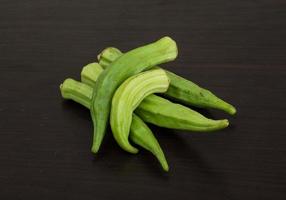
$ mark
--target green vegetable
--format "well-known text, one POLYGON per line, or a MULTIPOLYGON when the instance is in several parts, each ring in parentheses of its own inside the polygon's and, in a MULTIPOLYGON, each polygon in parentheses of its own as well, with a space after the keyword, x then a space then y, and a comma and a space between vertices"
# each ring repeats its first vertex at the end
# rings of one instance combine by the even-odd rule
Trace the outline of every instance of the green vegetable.
POLYGON ((109 47, 107 48, 101 52, 102 53, 98 55, 99 64, 105 68, 108 66, 123 54, 119 49, 111 47, 109 47))
POLYGON ((228 126, 229 124, 228 120, 212 120, 205 117, 199 113, 188 108, 182 105, 170 102, 170 101, 158 96, 154 95, 150 95, 142 101, 140 105, 136 110, 136 114, 142 118, 146 122, 148 122, 156 125, 162 127, 175 129, 196 131, 203 132, 212 131, 222 129, 228 126))
POLYGON ((97 63, 91 63, 83 67, 81 74, 81 81, 89 85, 92 85, 93 84, 93 80, 90 80, 89 77, 91 76, 96 80, 101 73, 103 72, 103 68, 97 63))
POLYGON ((115 139, 121 148, 131 153, 137 153, 139 150, 130 144, 129 140, 151 152, 158 160, 165 171, 170 170, 164 154, 157 140, 145 122, 167 128, 205 132, 218 130, 226 127, 230 124, 227 119, 219 120, 212 120, 189 108, 155 95, 152 93, 162 93, 166 97, 177 100, 183 103, 204 108, 216 108, 232 114, 236 114, 236 109, 231 105, 217 97, 209 91, 171 72, 162 69, 156 65, 174 60, 178 55, 176 43, 170 37, 165 37, 155 42, 130 51, 124 54, 118 49, 111 47, 107 48, 98 55, 98 63, 91 63, 83 67, 81 74, 82 83, 69 78, 64 81, 60 86, 60 90, 63 98, 73 100, 81 104, 90 110, 94 128, 93 135, 93 142, 91 150, 93 153, 97 153, 104 137, 108 121, 110 115, 110 123, 113 135, 115 139))
MULTIPOLYGON (((225 120, 215 120, 209 119, 205 117, 199 113, 185 106, 178 104, 172 102, 163 98, 152 94, 146 97, 139 105, 135 111, 136 114, 145 121, 159 126, 167 128, 184 130, 195 131, 202 131, 204 132, 217 130, 222 129, 228 126, 229 124, 228 120, 224 119, 225 120)), ((93 77, 93 73, 85 74, 85 75, 94 86, 97 77, 93 77)))
POLYGON ((94 135, 92 148, 92 152, 97 153, 104 137, 109 116, 112 98, 115 91, 119 85, 131 76, 148 69, 155 65, 173 60, 177 57, 177 48, 176 44, 170 37, 165 37, 155 42, 150 44, 130 51, 121 56, 108 67, 101 75, 95 85, 93 94, 91 110, 91 114, 94 126, 94 135))
MULTIPOLYGON (((157 158, 161 164, 162 168, 166 171, 168 171, 169 167, 163 152, 157 140, 150 129, 148 127, 138 116, 133 113, 131 126, 130 129, 130 137, 131 141, 153 153, 157 158)), ((69 89, 67 92, 68 96, 74 97, 76 98, 69 98, 83 105, 87 104, 89 109, 92 96, 92 88, 81 90, 80 89, 86 87, 85 83, 91 87, 94 86, 99 76, 102 72, 102 67, 99 65, 89 65, 88 70, 86 70, 86 67, 83 68, 81 74, 82 79, 81 79, 83 83, 73 81, 73 83, 66 83, 66 88, 73 88, 74 90, 69 89), (72 84, 73 87, 69 87, 70 84, 72 84)), ((64 89, 61 91, 65 91, 64 89)))
POLYGON ((133 114, 131 127, 130 130, 130 137, 133 142, 146 149, 153 153, 154 156, 156 156, 162 167, 165 171, 169 171, 169 167, 163 152, 157 140, 150 129, 149 128, 137 115, 133 114))
POLYGON ((70 78, 68 78, 60 85, 60 89, 62 97, 66 99, 71 99, 76 102, 88 108, 90 107, 90 103, 92 95, 93 92, 91 87, 85 84, 81 84, 78 82, 70 78))
POLYGON ((131 145, 128 140, 131 122, 132 122, 132 113, 138 106, 144 98, 153 93, 162 93, 167 91, 169 84, 169 80, 164 70, 157 69, 140 73, 129 78, 117 89, 113 97, 112 102, 112 107, 110 115, 110 122, 113 135, 118 144, 125 150, 131 153, 137 153, 138 150, 131 145))
MULTIPOLYGON (((133 114, 132 121, 130 129, 130 138, 133 142, 151 152, 156 156, 162 167, 165 171, 169 171, 169 167, 163 152, 157 140, 150 129, 148 127, 139 117, 133 114)), ((92 87, 69 78, 64 81, 60 86, 61 93, 63 98, 73 100, 89 109, 90 109, 92 97, 92 87)), ((87 83, 93 85, 97 79, 90 79, 90 77, 98 77, 96 76, 91 76, 83 80, 88 80, 87 83)), ((85 74, 87 71, 82 72, 85 74)), ((95 73, 90 73, 93 74, 95 73)))
MULTIPOLYGON (((170 80, 170 85, 168 90, 165 94, 167 96, 177 100, 183 103, 203 108, 213 108, 222 110, 232 115, 236 113, 236 109, 231 105, 214 95, 213 93, 206 89, 202 88, 196 84, 173 73, 169 71, 165 70, 170 80)), ((120 50, 113 47, 109 47, 102 51, 98 56, 99 62, 103 68, 106 68, 119 57, 123 55, 123 54, 120 50)), ((158 66, 154 68, 159 68, 158 66)))

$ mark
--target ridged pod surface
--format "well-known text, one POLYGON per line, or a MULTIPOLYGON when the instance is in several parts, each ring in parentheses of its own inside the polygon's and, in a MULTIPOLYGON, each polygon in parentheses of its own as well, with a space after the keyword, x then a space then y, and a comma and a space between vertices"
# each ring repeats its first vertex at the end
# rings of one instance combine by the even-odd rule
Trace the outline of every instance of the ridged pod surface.
MULTIPOLYGON (((167 96, 173 99, 175 99, 183 103, 203 108, 213 108, 222 110, 232 115, 236 113, 236 109, 233 106, 219 98, 210 91, 199 86, 191 81, 177 75, 167 70, 165 70, 170 80, 170 84, 169 88, 165 94, 167 96)), ((99 62, 103 68, 107 68, 110 64, 123 55, 123 54, 119 49, 112 47, 108 47, 101 52, 98 56, 99 62)), ((158 66, 153 68, 159 68, 158 66)))
POLYGON ((103 72, 103 68, 99 64, 95 62, 96 63, 91 63, 83 67, 82 71, 81 72, 81 81, 89 85, 93 85, 93 80, 90 79, 90 77, 93 77, 93 79, 97 80, 98 76, 103 72))
POLYGON ((134 114, 133 115, 132 122, 130 130, 130 135, 131 141, 144 148, 151 152, 157 158, 161 165, 164 170, 164 171, 168 171, 169 167, 163 152, 157 140, 150 129, 149 128, 143 121, 141 118, 134 114))
MULTIPOLYGON (((202 131, 206 132, 211 131, 222 129, 228 126, 228 120, 215 120, 209 119, 205 117, 199 113, 185 106, 178 104, 172 102, 156 95, 153 94, 148 96, 143 100, 134 112, 147 122, 151 123, 155 125, 167 128, 194 131, 202 131)), ((93 82, 95 84, 96 79, 91 72, 90 74, 86 74, 86 77, 89 77, 89 82, 93 82)))
POLYGON ((229 124, 228 120, 224 119, 225 120, 215 120, 209 119, 205 117, 199 113, 189 108, 179 104, 173 103, 168 100, 158 96, 154 95, 150 95, 141 102, 140 106, 136 109, 136 113, 141 119, 145 121, 156 125, 162 127, 174 129, 195 131, 202 132, 207 132, 222 129, 228 126, 229 124))
MULTIPOLYGON (((160 146, 157 140, 150 129, 148 127, 138 116, 133 113, 131 126, 130 129, 130 139, 136 144, 149 151, 157 158, 161 165, 164 171, 168 171, 169 167, 163 151, 160 146)), ((89 109, 90 109, 92 97, 92 90, 91 86, 95 83, 96 79, 91 78, 96 76, 88 76, 89 72, 87 75, 89 81, 85 83, 82 83, 69 78, 64 81, 60 86, 61 93, 63 98, 72 100, 84 106, 89 109), (89 85, 86 84, 93 84, 89 85)), ((86 73, 86 71, 82 73, 86 73)))
POLYGON ((163 38, 155 42, 142 47, 137 48, 128 52, 121 56, 109 65, 100 76, 98 80, 95 85, 94 90, 92 101, 91 112, 94 128, 92 151, 94 153, 98 152, 104 136, 106 129, 110 111, 112 98, 118 86, 124 82, 128 78, 145 70, 149 69, 154 66, 158 64, 167 62, 175 59, 178 53, 176 44, 171 38, 167 37, 163 37, 163 38))
POLYGON ((61 85, 60 83, 60 88, 61 94, 64 99, 71 99, 76 102, 79 103, 88 108, 90 107, 90 105, 92 94, 93 92, 91 87, 85 84, 82 84, 74 80, 75 79, 67 78, 61 85))
POLYGON ((125 150, 131 153, 137 153, 138 150, 131 145, 128 140, 129 133, 132 120, 132 113, 138 106, 144 98, 151 94, 156 93, 162 93, 167 91, 169 84, 169 80, 164 70, 160 69, 151 70, 140 73, 129 78, 117 89, 113 97, 112 102, 112 106, 110 116, 110 122, 113 135, 118 144, 125 150))

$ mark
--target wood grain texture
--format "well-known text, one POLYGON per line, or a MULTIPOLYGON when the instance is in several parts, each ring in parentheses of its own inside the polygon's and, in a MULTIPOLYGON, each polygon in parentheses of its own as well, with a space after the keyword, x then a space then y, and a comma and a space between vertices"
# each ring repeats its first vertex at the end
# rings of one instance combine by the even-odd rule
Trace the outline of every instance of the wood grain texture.
POLYGON ((173 1, 167 0, 139 1, 127 0, 123 1, 101 0, 78 1, 0 0, 0 149, 0 199, 177 199, 228 199, 286 199, 286 136, 285 132, 286 62, 286 2, 282 0, 250 0, 246 1, 212 0, 199 1, 191 0, 173 1), (168 174, 162 172, 159 165, 153 156, 143 150, 136 156, 123 152, 114 141, 110 133, 106 137, 100 153, 96 157, 90 153, 92 126, 89 111, 74 103, 62 100, 59 91, 59 84, 67 77, 78 78, 82 66, 95 60, 99 51, 108 46, 115 46, 125 51, 157 39, 168 34, 178 42, 179 56, 177 60, 163 66, 204 86, 235 105, 238 110, 237 116, 231 117, 221 112, 213 110, 199 110, 204 114, 213 118, 229 118, 232 126, 225 130, 212 133, 192 133, 151 127, 165 152, 171 168, 168 174))

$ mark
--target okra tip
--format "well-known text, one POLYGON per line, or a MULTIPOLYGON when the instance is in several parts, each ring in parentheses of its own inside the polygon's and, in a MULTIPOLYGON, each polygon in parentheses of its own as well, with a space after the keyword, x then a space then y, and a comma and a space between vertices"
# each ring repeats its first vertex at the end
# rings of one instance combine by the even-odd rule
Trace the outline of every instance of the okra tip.
MULTIPOLYGON (((96 140, 94 140, 91 150, 91 152, 95 154, 98 153, 99 150, 102 142, 102 139, 104 138, 98 137, 97 136, 96 140)), ((124 149, 126 150, 126 151, 133 154, 137 154, 139 151, 138 149, 130 145, 126 147, 129 147, 124 149)))
POLYGON ((218 104, 219 108, 218 106, 217 108, 222 110, 231 115, 235 115, 236 113, 237 112, 235 107, 230 104, 229 104, 225 102, 222 103, 224 104, 218 104))
POLYGON ((157 157, 161 165, 163 170, 167 172, 169 171, 169 166, 165 157, 164 156, 162 157, 157 157))
POLYGON ((229 111, 228 110, 229 114, 234 115, 235 115, 237 111, 235 107, 231 105, 230 104, 229 111))
POLYGON ((204 132, 209 131, 215 131, 223 129, 229 126, 229 121, 226 119, 223 119, 219 120, 214 120, 215 124, 213 126, 205 127, 204 131, 203 129, 204 132))
POLYGON ((99 151, 99 146, 97 145, 92 145, 91 152, 95 154, 99 151))
POLYGON ((220 128, 225 128, 229 126, 229 121, 226 119, 222 119, 224 120, 221 120, 220 124, 220 128))
POLYGON ((169 167, 167 163, 166 164, 162 164, 162 167, 164 171, 168 172, 169 171, 169 167))
POLYGON ((125 143, 124 141, 124 145, 120 144, 118 144, 122 147, 121 148, 128 152, 134 154, 136 154, 140 151, 136 148, 134 147, 129 143, 125 143))
POLYGON ((221 99, 218 99, 214 105, 212 107, 223 111, 231 115, 235 115, 236 113, 237 112, 235 107, 227 102, 221 99))
POLYGON ((102 140, 100 137, 96 137, 96 140, 94 140, 92 146, 91 151, 92 153, 97 154, 100 148, 102 141, 103 137, 102 140))
POLYGON ((99 149, 100 149, 101 143, 102 143, 104 134, 95 133, 95 131, 94 129, 94 133, 93 136, 94 134, 93 142, 91 150, 91 152, 95 154, 98 153, 99 149))

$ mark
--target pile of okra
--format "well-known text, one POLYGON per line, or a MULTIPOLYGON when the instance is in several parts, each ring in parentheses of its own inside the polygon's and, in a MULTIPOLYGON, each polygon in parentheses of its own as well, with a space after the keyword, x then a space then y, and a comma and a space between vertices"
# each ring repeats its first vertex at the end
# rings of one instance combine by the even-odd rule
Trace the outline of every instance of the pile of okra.
POLYGON ((129 153, 136 154, 138 151, 134 144, 151 152, 158 159, 164 171, 168 171, 169 167, 163 152, 156 138, 148 126, 148 123, 161 127, 198 132, 208 132, 222 129, 227 127, 229 123, 227 119, 216 120, 208 118, 186 106, 187 105, 202 108, 212 108, 221 110, 233 115, 236 113, 236 109, 231 105, 218 97, 208 90, 201 87, 193 82, 162 68, 158 65, 174 60, 178 54, 177 46, 175 41, 169 37, 163 37, 157 41, 134 49, 124 53, 118 49, 113 47, 109 47, 103 50, 98 56, 98 62, 91 63, 83 67, 81 73, 81 82, 68 78, 60 86, 61 94, 63 98, 72 100, 82 105, 90 110, 94 128, 92 146, 91 150, 94 154, 98 152, 104 138, 108 124, 110 124, 113 136, 116 141, 121 148, 129 153), (181 104, 171 102, 174 101, 183 103, 181 104))

